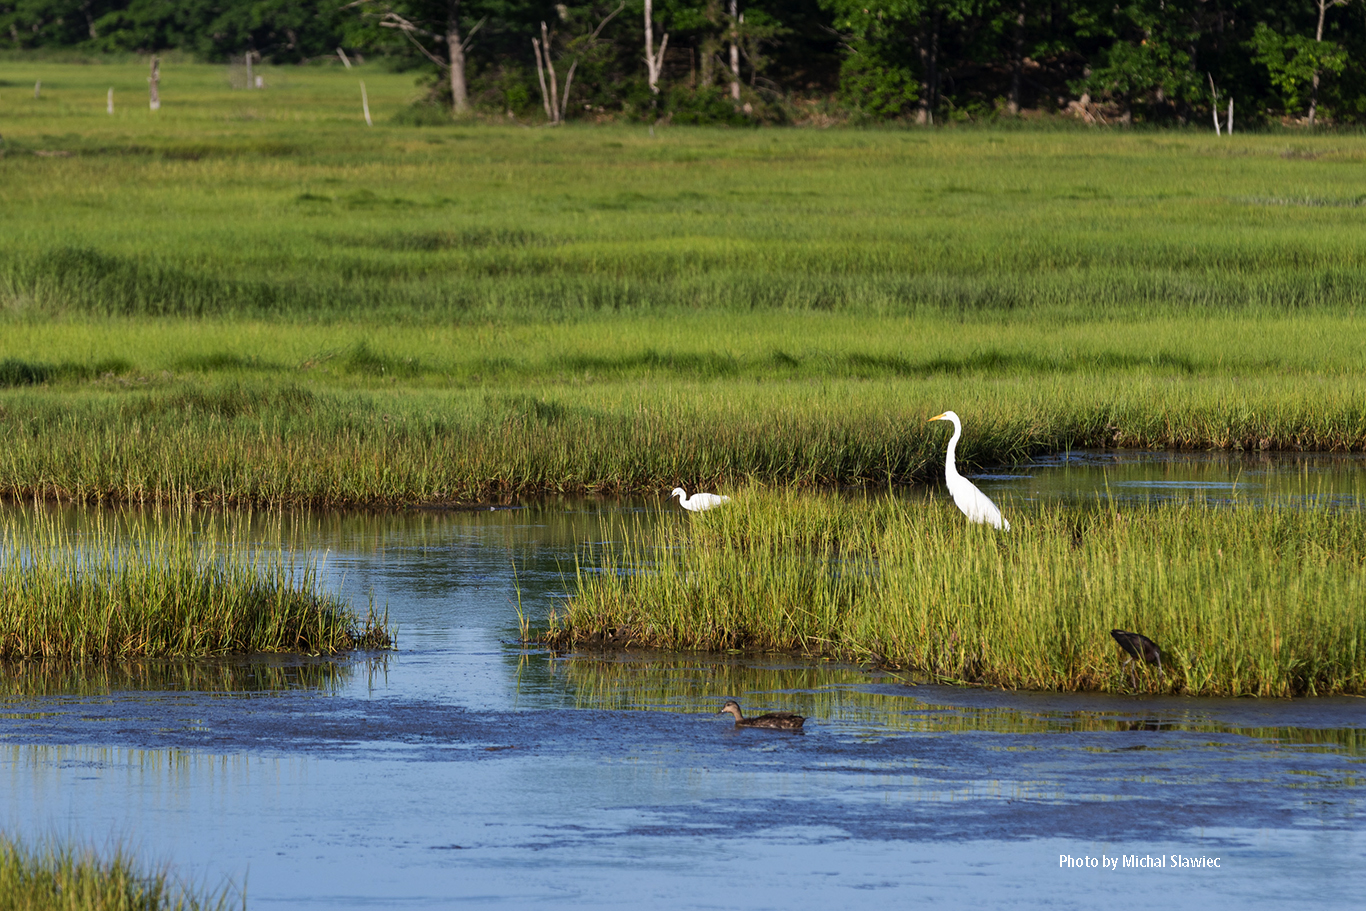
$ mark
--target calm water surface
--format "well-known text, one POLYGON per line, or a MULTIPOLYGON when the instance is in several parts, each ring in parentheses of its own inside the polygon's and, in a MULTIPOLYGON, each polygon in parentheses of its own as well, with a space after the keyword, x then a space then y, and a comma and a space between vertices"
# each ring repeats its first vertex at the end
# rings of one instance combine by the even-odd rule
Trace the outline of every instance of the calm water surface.
MULTIPOLYGON (((344 661, 142 662, 79 675, 50 667, 0 665, 0 830, 122 841, 196 879, 245 881, 250 907, 348 907, 829 908, 937 903, 950 907, 1358 907, 1366 876, 1366 700, 1275 701, 1069 696, 940 688, 828 663, 636 653, 559 656, 516 647, 514 562, 525 608, 540 619, 563 598, 580 544, 608 537, 614 513, 659 506, 563 501, 511 511, 253 516, 246 538, 326 551, 325 577, 361 603, 372 593, 399 626, 400 651, 344 661), (736 730, 714 711, 730 695, 750 710, 793 709, 809 716, 805 735, 736 730), (1099 867, 1124 855, 1167 858, 1166 869, 1099 867), (1219 867, 1172 868, 1171 857, 1218 858, 1219 867), (1060 855, 1094 859, 1098 867, 1059 867, 1060 855)), ((1023 499, 1095 496, 1095 479, 1114 496, 1130 482, 1176 483, 1177 466, 1087 455, 984 480, 1023 499)), ((1319 497, 1306 503, 1352 505, 1361 463, 1247 465, 1198 459, 1187 480, 1319 497)), ((1208 489, 1146 486, 1136 498, 1208 489)))

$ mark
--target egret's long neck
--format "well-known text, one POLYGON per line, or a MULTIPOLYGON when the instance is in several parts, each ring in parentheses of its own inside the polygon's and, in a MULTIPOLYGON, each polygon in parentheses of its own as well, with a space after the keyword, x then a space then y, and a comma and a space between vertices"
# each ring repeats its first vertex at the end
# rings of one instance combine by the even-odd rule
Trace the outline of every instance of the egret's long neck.
POLYGON ((945 468, 947 477, 954 477, 958 475, 955 457, 957 443, 961 435, 961 425, 956 419, 953 422, 954 432, 947 447, 945 468))

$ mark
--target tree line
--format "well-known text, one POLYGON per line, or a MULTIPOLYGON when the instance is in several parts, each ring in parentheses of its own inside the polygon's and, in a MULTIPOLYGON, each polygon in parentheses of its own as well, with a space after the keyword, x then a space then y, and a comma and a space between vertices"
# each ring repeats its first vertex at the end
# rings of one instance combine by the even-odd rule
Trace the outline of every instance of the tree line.
POLYGON ((304 63, 349 54, 414 71, 429 88, 429 109, 550 119, 609 118, 736 123, 902 119, 926 124, 1063 112, 1091 122, 1229 124, 1235 102, 1240 126, 1285 122, 1350 124, 1366 121, 1366 0, 592 0, 556 3, 532 0, 0 0, 0 48, 153 53, 177 49, 214 62, 249 56, 277 63, 304 63))

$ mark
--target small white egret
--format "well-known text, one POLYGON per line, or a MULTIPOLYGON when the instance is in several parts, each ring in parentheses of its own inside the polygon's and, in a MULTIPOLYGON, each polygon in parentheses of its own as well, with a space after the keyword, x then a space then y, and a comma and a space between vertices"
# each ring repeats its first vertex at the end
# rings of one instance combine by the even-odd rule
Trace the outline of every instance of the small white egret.
POLYGON ((945 467, 946 485, 955 503, 972 523, 987 524, 999 529, 1009 530, 1010 526, 994 503, 973 484, 958 473, 955 463, 956 446, 962 431, 961 421, 955 412, 947 411, 928 420, 943 420, 952 422, 954 432, 947 448, 945 467))
POLYGON ((730 501, 730 497, 708 493, 696 493, 689 498, 684 488, 676 488, 670 494, 670 498, 679 497, 680 505, 685 509, 691 511, 703 511, 711 509, 730 501))

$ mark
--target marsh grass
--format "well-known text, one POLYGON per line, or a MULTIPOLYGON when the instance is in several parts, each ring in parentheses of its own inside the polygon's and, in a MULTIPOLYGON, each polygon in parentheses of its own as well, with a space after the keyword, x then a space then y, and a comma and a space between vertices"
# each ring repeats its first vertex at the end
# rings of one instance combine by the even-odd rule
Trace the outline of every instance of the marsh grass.
POLYGON ((227 910, 236 891, 229 886, 217 891, 185 886, 176 882, 167 869, 145 871, 121 846, 105 857, 92 849, 74 847, 49 839, 32 847, 0 833, 0 911, 174 911, 227 910))
POLYGON ((970 525, 947 503, 857 499, 755 489, 743 492, 728 509, 623 529, 622 544, 592 557, 606 568, 579 574, 577 592, 545 637, 553 643, 604 641, 662 648, 779 650, 853 658, 912 669, 935 680, 1029 689, 1129 691, 1135 688, 1108 633, 1113 627, 1143 632, 1164 648, 1164 670, 1140 668, 1137 689, 1146 693, 1282 696, 1366 693, 1366 613, 1362 609, 1366 522, 1357 512, 1165 504, 1137 510, 1054 508, 1012 508, 1012 532, 1003 535, 970 525))
POLYGON ((41 513, 18 518, 11 512, 0 530, 0 593, 6 608, 0 615, 0 658, 123 659, 133 657, 189 657, 261 652, 329 654, 356 648, 381 648, 391 644, 385 618, 370 611, 363 620, 338 598, 320 590, 315 563, 280 553, 266 553, 208 533, 192 540, 164 526, 150 526, 142 536, 123 535, 101 520, 75 534, 41 513))
POLYGON ((962 466, 1009 464, 1043 453, 1090 447, 1361 451, 1366 448, 1366 381, 1358 374, 1184 375, 1134 370, 1031 375, 937 374, 912 382, 896 378, 615 379, 445 386, 316 384, 306 379, 243 375, 206 379, 153 377, 81 387, 25 387, 0 393, 0 426, 9 430, 0 457, 0 494, 86 502, 359 505, 495 501, 542 493, 623 493, 760 481, 798 486, 883 485, 931 480, 941 467, 946 434, 923 419, 952 405, 966 421, 957 456, 962 466))
MULTIPOLYGON (((929 477, 943 436, 917 425, 948 407, 965 416, 964 464, 996 464, 1071 446, 1366 450, 1361 307, 1366 301, 1366 256, 1357 240, 1366 138, 1296 135, 1292 157, 1284 135, 1003 130, 752 131, 573 126, 551 131, 489 125, 360 125, 354 76, 320 66, 268 71, 269 91, 232 91, 224 67, 167 62, 161 112, 130 104, 104 114, 105 89, 145 98, 145 65, 122 61, 83 67, 13 57, 0 62, 0 78, 22 87, 41 77, 45 93, 1 92, 0 228, 0 495, 85 501, 376 504, 504 499, 535 492, 632 491, 755 480, 803 485, 911 482, 929 477)), ((374 110, 405 108, 418 91, 407 76, 365 71, 374 110)))

